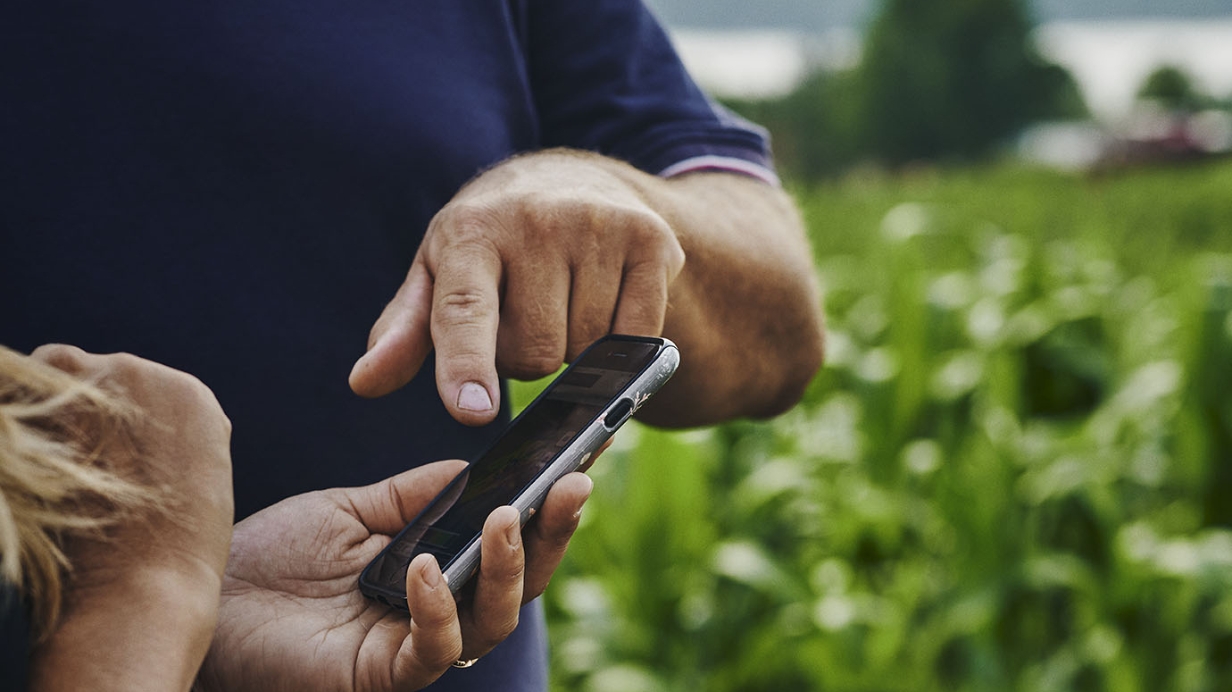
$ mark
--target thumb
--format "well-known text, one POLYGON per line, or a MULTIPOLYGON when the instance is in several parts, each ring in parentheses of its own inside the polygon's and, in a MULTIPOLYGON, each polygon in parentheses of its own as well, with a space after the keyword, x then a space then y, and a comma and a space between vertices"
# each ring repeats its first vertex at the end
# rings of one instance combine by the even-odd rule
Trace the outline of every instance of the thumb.
POLYGON ((419 370, 432 348, 429 326, 432 300, 433 281, 417 256, 404 282, 378 319, 370 332, 367 353, 356 362, 349 376, 349 384, 356 394, 366 397, 380 397, 399 389, 410 381, 419 370))
POLYGON ((411 469, 377 483, 366 486, 351 488, 338 488, 331 490, 341 504, 349 509, 370 532, 393 536, 404 528, 453 480, 467 468, 467 463, 460 460, 444 460, 411 469))

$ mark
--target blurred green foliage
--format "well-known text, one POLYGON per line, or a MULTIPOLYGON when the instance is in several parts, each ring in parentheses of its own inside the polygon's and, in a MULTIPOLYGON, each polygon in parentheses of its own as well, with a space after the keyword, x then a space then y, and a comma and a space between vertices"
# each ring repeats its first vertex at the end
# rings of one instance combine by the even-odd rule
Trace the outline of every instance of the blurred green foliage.
MULTIPOLYGON (((741 690, 1034 690, 1199 691, 1232 689, 1232 329, 1232 165, 1226 164, 1090 179, 1002 166, 885 177, 856 177, 795 191, 808 221, 827 298, 828 362, 797 409, 771 422, 741 422, 682 434, 628 427, 594 469, 596 489, 565 561, 545 597, 551 626, 553 689, 589 692, 681 692, 741 690)), ((534 385, 513 391, 524 404, 534 385)))

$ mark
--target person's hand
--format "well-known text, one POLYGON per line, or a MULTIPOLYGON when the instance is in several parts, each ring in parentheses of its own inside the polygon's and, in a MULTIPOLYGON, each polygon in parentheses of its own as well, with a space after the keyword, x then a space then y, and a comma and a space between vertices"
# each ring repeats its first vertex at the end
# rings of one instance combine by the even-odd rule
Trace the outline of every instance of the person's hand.
POLYGON ((416 373, 435 346, 437 386, 445 406, 458 421, 476 426, 493 420, 499 406, 498 374, 527 380, 550 374, 608 332, 649 335, 662 333, 670 286, 686 259, 673 228, 650 206, 629 181, 633 169, 610 160, 578 152, 552 151, 511 159, 470 182, 433 218, 405 281, 371 330, 368 353, 356 363, 349 382, 356 393, 378 397, 405 385, 416 373))
POLYGON ((132 403, 133 413, 113 435, 102 422, 80 414, 69 424, 83 439, 79 441, 120 475, 151 488, 155 505, 109 529, 105 537, 76 537, 64 548, 71 567, 59 626, 33 656, 31 686, 35 689, 71 689, 86 679, 92 689, 152 689, 188 686, 205 654, 216 617, 223 570, 228 552, 233 514, 229 444, 231 425, 211 391, 195 377, 128 354, 93 355, 72 346, 48 345, 37 349, 32 356, 132 403))
POLYGON ((481 562, 474 593, 459 612, 434 559, 424 554, 413 560, 406 576, 411 618, 362 596, 356 583, 363 568, 465 465, 457 461, 429 464, 368 487, 313 492, 290 498, 248 518, 235 527, 217 631, 199 679, 201 689, 223 692, 294 690, 368 691, 420 689, 436 679, 456 660, 481 657, 512 632, 517 623, 519 607, 542 592, 563 555, 591 486, 589 478, 577 472, 555 483, 535 519, 520 532, 517 510, 505 506, 492 513, 484 527, 481 562))
MULTIPOLYGON (((72 346, 53 344, 37 348, 30 356, 92 383, 130 402, 136 410, 119 438, 110 441, 98 452, 120 473, 152 487, 164 509, 120 528, 105 541, 78 541, 69 546, 75 584, 78 589, 97 590, 129 573, 169 570, 193 576, 211 576, 216 587, 220 583, 229 548, 233 515, 230 448, 231 423, 208 387, 191 375, 130 354, 94 355, 72 346)), ((93 422, 83 421, 80 428, 89 432, 93 422)))

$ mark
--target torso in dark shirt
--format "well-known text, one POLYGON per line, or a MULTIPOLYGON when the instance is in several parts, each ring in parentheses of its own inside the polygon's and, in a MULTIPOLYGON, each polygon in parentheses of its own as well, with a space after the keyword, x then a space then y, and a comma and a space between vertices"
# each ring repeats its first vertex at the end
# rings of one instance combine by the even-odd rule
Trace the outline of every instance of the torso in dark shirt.
MULTIPOLYGON (((346 375, 364 350, 369 328, 402 281, 429 220, 469 177, 516 152, 557 144, 599 150, 656 172, 687 157, 720 154, 765 163, 765 143, 758 133, 723 119, 688 80, 661 31, 638 2, 541 0, 216 0, 194 3, 142 0, 89 3, 44 0, 9 7, 0 37, 0 342, 24 352, 46 342, 66 342, 96 352, 128 351, 192 373, 212 388, 234 423, 233 456, 238 517, 308 489, 369 484, 412 466, 443 458, 466 458, 485 447, 501 424, 472 430, 454 422, 437 399, 431 360, 409 387, 377 401, 351 394, 346 375)), ((454 689, 541 689, 545 682, 541 615, 476 668, 447 675, 441 684, 454 689)))

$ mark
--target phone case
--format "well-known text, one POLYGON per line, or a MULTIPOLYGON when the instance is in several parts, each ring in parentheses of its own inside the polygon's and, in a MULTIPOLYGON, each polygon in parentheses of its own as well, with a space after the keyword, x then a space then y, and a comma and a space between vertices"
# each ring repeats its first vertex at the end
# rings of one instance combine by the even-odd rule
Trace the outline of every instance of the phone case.
MULTIPOLYGON (((679 364, 679 351, 669 339, 612 335, 603 340, 653 342, 659 345, 659 350, 651 362, 582 429, 576 436, 509 504, 518 509, 523 527, 541 506, 551 486, 561 477, 578 469, 672 376, 679 364)), ((457 595, 479 568, 481 536, 477 535, 450 563, 441 567, 452 592, 457 595)), ((360 590, 364 595, 401 610, 408 611, 405 592, 387 588, 368 577, 378 559, 374 559, 360 576, 360 590)), ((424 511, 429 511, 441 497, 448 496, 466 472, 450 482, 424 511)), ((391 547, 408 531, 415 527, 424 513, 420 513, 391 543, 391 547)), ((548 386, 523 412, 529 411, 546 397, 552 385, 548 386)), ((572 368, 572 364, 552 384, 564 379, 572 368)), ((511 430, 517 422, 516 418, 505 430, 511 430)), ((584 353, 575 360, 575 364, 584 360, 584 353)))

